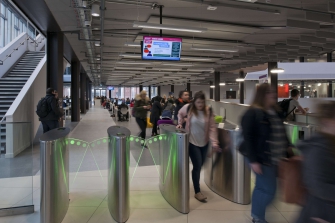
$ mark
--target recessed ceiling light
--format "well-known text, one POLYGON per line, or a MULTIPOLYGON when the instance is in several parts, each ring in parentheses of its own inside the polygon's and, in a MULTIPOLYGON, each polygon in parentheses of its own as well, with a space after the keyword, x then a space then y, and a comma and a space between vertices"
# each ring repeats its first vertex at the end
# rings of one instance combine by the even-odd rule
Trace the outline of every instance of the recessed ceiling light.
POLYGON ((217 7, 215 6, 209 5, 207 8, 207 10, 213 11, 217 9, 217 7))
POLYGON ((213 85, 211 86, 209 87, 211 88, 215 88, 215 86, 213 85))
POLYGON ((128 42, 124 44, 124 46, 133 47, 141 47, 141 44, 140 43, 128 42))
POLYGON ((243 78, 240 78, 236 79, 236 82, 244 82, 245 79, 243 78))
POLYGON ((251 3, 254 3, 258 1, 256 0, 235 0, 238 1, 251 3))
POLYGON ((321 83, 318 83, 318 86, 321 86, 321 83))
POLYGON ((225 84, 227 83, 221 83, 218 85, 223 86, 227 85, 225 84))
POLYGON ((197 47, 193 46, 192 45, 191 50, 206 51, 227 52, 238 52, 239 50, 237 48, 233 47, 221 47, 215 48, 201 47, 197 47))
POLYGON ((168 30, 177 31, 191 32, 200 33, 205 32, 208 30, 204 28, 186 27, 170 25, 166 25, 150 23, 140 22, 135 21, 133 24, 133 27, 143 28, 154 29, 168 30))
POLYGON ((274 74, 284 73, 286 71, 284 69, 280 68, 275 68, 270 71, 270 72, 274 74))

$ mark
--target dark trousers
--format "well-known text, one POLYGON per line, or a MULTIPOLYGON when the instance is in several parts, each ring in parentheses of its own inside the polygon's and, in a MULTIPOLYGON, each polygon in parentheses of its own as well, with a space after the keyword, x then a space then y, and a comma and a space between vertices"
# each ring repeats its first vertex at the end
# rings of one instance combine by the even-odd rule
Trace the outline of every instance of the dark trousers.
POLYGON ((199 147, 194 145, 191 143, 189 143, 189 155, 191 159, 193 166, 192 175, 192 179, 195 192, 196 193, 200 192, 200 177, 201 169, 206 159, 206 157, 208 149, 208 143, 207 145, 203 147, 199 147))
POLYGON ((139 126, 141 130, 140 137, 143 139, 147 138, 146 137, 146 133, 147 123, 145 119, 137 118, 136 116, 136 121, 139 126))
POLYGON ((158 135, 158 133, 157 129, 158 125, 157 126, 158 121, 156 121, 153 123, 152 134, 154 134, 158 135))
POLYGON ((59 124, 58 120, 52 120, 48 121, 42 121, 43 131, 43 133, 45 133, 49 131, 54 129, 59 128, 59 124))

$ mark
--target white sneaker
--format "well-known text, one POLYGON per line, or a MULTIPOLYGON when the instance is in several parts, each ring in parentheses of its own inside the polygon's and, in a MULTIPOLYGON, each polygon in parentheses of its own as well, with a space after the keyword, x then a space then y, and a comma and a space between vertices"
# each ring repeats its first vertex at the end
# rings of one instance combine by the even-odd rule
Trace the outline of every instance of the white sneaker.
POLYGON ((206 200, 208 198, 205 196, 200 192, 199 191, 196 195, 195 193, 195 198, 200 201, 202 202, 206 200))

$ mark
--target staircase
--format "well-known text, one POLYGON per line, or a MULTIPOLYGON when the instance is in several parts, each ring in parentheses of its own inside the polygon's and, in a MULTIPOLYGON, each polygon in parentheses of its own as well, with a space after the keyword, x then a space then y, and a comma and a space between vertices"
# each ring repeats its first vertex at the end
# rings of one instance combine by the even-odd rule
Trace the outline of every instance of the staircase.
MULTIPOLYGON (((8 74, 1 78, 0 79, 0 121, 4 117, 10 107, 33 72, 45 54, 45 52, 33 52, 29 51, 25 53, 25 54, 8 74)), ((5 126, 1 124, 1 153, 5 153, 6 131, 5 126)))

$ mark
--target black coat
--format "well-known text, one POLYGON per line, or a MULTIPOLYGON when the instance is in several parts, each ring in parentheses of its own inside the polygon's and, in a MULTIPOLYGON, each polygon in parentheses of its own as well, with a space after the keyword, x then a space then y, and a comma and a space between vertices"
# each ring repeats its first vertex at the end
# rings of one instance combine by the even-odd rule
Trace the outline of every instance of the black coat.
POLYGON ((178 120, 178 114, 180 109, 186 104, 188 104, 184 102, 180 102, 179 99, 176 99, 175 103, 176 105, 175 107, 174 120, 178 120))
MULTIPOLYGON (((248 158, 249 162, 253 163, 256 162, 269 166, 273 164, 272 163, 271 150, 269 142, 271 135, 272 130, 271 125, 268 114, 264 110, 256 108, 251 107, 244 115, 242 118, 242 124, 241 122, 242 129, 243 141, 239 149, 242 154, 248 158)), ((287 138, 287 146, 290 146, 289 140, 287 138)))
POLYGON ((152 106, 150 117, 150 122, 153 124, 157 123, 157 122, 160 118, 162 111, 162 107, 159 101, 155 101, 152 106))
POLYGON ((48 104, 49 112, 47 116, 43 118, 39 118, 40 121, 58 121, 63 115, 60 110, 58 102, 54 95, 50 94, 49 94, 47 95, 46 96, 47 102, 48 104))
POLYGON ((302 151, 303 157, 303 169, 302 167, 304 183, 308 191, 307 202, 303 209, 299 218, 298 223, 311 223, 311 218, 319 218, 331 223, 335 222, 335 176, 334 172, 335 168, 335 143, 334 136, 330 136, 318 133, 297 147, 302 151))

